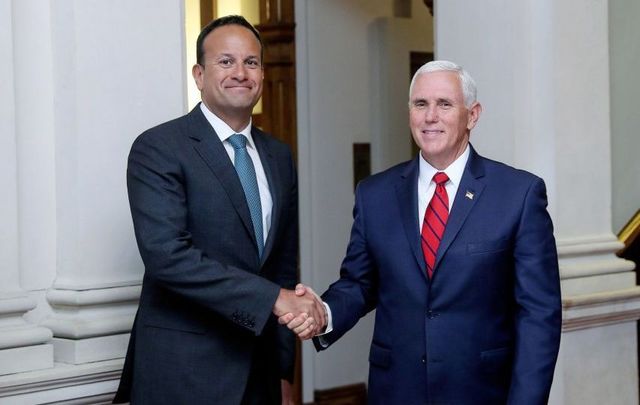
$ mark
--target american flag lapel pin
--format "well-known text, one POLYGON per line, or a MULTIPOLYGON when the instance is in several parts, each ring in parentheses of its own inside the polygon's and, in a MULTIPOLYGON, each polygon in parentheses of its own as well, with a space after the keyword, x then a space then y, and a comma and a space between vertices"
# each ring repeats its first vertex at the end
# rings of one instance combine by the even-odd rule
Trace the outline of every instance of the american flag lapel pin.
POLYGON ((470 200, 473 200, 474 197, 474 193, 470 191, 466 191, 465 196, 467 198, 470 200))

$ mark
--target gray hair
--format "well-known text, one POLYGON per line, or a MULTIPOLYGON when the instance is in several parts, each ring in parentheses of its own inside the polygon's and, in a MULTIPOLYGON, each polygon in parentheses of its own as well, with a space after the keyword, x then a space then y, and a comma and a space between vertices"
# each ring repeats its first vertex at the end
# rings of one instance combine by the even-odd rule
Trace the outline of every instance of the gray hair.
POLYGON ((468 109, 476 101, 477 93, 476 85, 474 80, 467 71, 466 71, 460 66, 452 62, 443 60, 439 60, 426 63, 419 68, 414 75, 411 81, 409 92, 409 98, 411 95, 416 79, 419 75, 431 72, 444 71, 451 71, 457 73, 461 84, 465 105, 468 109))

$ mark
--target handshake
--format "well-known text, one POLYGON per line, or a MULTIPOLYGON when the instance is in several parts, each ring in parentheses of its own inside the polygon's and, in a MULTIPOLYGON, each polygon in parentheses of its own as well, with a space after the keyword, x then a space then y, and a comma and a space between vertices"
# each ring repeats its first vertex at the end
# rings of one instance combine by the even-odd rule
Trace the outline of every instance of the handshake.
POLYGON ((278 318, 279 323, 286 326, 302 340, 310 339, 314 336, 323 332, 327 326, 328 318, 326 309, 320 297, 309 287, 299 283, 294 290, 281 289, 273 308, 273 312, 278 318))

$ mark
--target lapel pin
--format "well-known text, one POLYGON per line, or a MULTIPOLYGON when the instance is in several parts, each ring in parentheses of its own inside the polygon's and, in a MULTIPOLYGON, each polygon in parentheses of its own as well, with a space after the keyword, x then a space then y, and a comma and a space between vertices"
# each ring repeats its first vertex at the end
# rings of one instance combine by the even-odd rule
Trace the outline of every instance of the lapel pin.
POLYGON ((473 194, 471 191, 466 191, 465 196, 467 198, 470 200, 473 200, 474 196, 474 192, 473 194))

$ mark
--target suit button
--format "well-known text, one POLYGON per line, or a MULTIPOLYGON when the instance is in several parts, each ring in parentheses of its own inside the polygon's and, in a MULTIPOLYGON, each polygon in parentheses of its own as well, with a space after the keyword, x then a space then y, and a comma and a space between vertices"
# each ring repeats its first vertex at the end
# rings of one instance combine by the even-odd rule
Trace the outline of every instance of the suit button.
POLYGON ((421 360, 422 364, 426 364, 426 356, 422 356, 421 360))
POLYGON ((427 315, 428 319, 433 319, 434 317, 433 311, 430 309, 427 311, 427 315))

